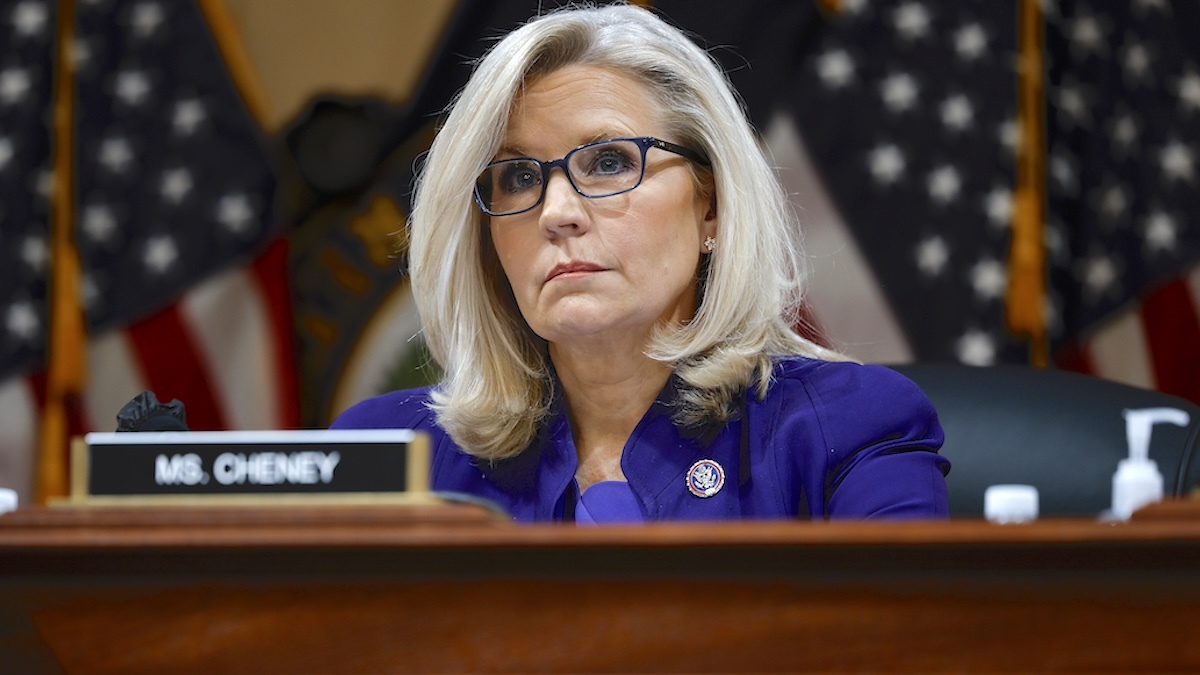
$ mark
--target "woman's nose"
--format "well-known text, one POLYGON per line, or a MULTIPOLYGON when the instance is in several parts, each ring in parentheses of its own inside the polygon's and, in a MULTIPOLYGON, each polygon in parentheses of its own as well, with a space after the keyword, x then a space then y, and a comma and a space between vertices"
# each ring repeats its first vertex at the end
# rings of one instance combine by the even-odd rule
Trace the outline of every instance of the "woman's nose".
POLYGON ((563 171, 551 171, 547 181, 539 222, 548 237, 582 234, 587 228, 587 214, 583 204, 585 198, 576 191, 563 171))

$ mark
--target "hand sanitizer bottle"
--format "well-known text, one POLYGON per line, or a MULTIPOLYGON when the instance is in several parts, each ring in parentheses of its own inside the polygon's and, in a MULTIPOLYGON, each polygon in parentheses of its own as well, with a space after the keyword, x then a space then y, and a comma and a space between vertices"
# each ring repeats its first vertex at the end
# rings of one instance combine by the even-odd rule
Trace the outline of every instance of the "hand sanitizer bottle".
POLYGON ((1182 426, 1189 424, 1190 418, 1186 411, 1173 408, 1149 408, 1124 411, 1129 451, 1129 457, 1120 461, 1113 478, 1112 517, 1126 521, 1134 511, 1146 504, 1162 500, 1164 494, 1163 477, 1155 462, 1148 457, 1152 426, 1159 422, 1166 422, 1182 426))

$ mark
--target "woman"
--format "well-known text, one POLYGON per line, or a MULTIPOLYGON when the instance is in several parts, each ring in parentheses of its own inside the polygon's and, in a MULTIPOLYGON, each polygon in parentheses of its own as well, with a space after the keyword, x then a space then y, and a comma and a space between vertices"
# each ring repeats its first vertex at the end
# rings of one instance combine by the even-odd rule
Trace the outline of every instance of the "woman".
POLYGON ((410 227, 410 273, 428 347, 446 374, 434 388, 395 392, 360 403, 343 414, 334 426, 416 428, 433 436, 432 487, 490 498, 522 521, 632 522, 657 519, 936 517, 947 513, 942 433, 931 405, 916 386, 889 369, 856 364, 793 333, 803 288, 803 265, 795 225, 786 200, 724 75, 703 50, 648 11, 630 6, 566 9, 536 19, 504 38, 481 60, 435 140, 418 183, 410 227))

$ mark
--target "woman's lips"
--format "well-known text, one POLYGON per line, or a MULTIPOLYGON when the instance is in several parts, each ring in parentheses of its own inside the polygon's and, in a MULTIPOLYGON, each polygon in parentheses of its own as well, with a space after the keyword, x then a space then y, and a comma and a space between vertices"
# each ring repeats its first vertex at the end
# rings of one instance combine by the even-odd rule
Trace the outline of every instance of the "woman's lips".
POLYGON ((547 282, 559 277, 574 278, 584 276, 591 273, 604 271, 607 268, 591 263, 573 261, 565 263, 560 263, 552 268, 546 278, 547 282))

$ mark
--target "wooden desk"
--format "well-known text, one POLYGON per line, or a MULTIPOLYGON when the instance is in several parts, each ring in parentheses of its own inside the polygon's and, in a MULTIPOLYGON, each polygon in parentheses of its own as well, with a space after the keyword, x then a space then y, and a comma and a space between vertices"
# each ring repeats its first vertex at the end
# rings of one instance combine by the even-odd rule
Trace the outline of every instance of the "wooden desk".
POLYGON ((33 509, 0 516, 0 672, 97 672, 698 671, 1200 671, 1200 522, 1193 504, 1125 524, 1054 521, 1011 527, 972 522, 886 524, 730 523, 593 529, 505 524, 464 507, 405 510, 398 507, 97 509, 33 509))

